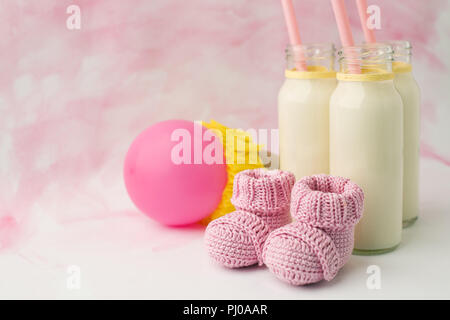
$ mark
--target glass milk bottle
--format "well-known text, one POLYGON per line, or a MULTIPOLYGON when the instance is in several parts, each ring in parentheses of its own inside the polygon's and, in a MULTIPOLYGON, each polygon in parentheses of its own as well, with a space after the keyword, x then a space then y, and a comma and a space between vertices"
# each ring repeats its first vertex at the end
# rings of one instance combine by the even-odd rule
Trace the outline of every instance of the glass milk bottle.
POLYGON ((411 44, 407 41, 393 41, 388 43, 393 47, 394 54, 393 71, 395 75, 394 84, 401 97, 403 102, 404 128, 404 164, 403 187, 403 227, 407 227, 413 224, 417 219, 419 211, 419 157, 420 135, 420 91, 417 83, 412 74, 411 57, 411 44))
POLYGON ((336 81, 334 67, 335 49, 333 44, 307 44, 296 46, 289 46, 286 51, 287 57, 287 68, 285 72, 285 81, 279 92, 278 99, 279 133, 280 159, 280 168, 294 173, 297 179, 309 175, 329 172, 329 99, 336 86, 336 81), (299 56, 304 57, 307 67, 307 71, 298 71, 294 67, 299 56))
POLYGON ((403 107, 401 98, 394 85, 392 69, 392 49, 386 45, 365 45, 345 48, 339 52, 340 70, 337 74, 338 84, 330 100, 330 174, 349 178, 362 187, 365 197, 363 215, 355 230, 355 254, 378 254, 394 250, 401 241, 402 223, 403 139, 403 107), (361 74, 349 73, 356 69, 361 70, 361 74))

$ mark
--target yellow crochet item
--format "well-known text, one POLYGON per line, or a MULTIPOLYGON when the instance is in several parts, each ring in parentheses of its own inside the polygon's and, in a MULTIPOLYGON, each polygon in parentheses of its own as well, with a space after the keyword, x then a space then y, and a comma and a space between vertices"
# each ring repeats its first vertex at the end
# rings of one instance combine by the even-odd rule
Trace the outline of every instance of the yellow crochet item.
POLYGON ((229 128, 213 120, 209 123, 202 121, 202 125, 216 133, 221 140, 224 147, 224 153, 226 161, 227 173, 228 178, 227 183, 223 192, 222 199, 215 211, 209 216, 200 221, 203 225, 207 225, 209 222, 235 210, 235 209, 230 200, 233 192, 233 183, 234 177, 238 172, 249 169, 262 168, 263 164, 259 156, 259 153, 261 146, 255 144, 250 134, 242 130, 229 128))

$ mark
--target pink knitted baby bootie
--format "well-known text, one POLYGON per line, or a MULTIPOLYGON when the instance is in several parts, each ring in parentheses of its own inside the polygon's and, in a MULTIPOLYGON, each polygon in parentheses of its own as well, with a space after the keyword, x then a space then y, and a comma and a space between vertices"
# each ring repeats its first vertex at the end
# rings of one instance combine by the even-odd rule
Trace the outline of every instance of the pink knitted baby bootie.
POLYGON ((360 187, 348 179, 326 175, 317 175, 303 178, 296 183, 292 191, 291 213, 295 221, 271 233, 266 241, 263 252, 263 259, 269 270, 282 280, 294 285, 302 285, 317 282, 323 279, 328 280, 333 279, 341 267, 346 263, 352 252, 354 241, 354 227, 361 217, 363 209, 364 194, 360 187))
POLYGON ((205 233, 205 242, 210 257, 218 263, 229 268, 235 268, 253 265, 257 263, 262 264, 262 248, 270 232, 290 222, 289 207, 292 187, 295 181, 295 176, 291 173, 278 170, 270 171, 262 169, 240 171, 234 178, 232 203, 237 210, 210 222, 205 233))

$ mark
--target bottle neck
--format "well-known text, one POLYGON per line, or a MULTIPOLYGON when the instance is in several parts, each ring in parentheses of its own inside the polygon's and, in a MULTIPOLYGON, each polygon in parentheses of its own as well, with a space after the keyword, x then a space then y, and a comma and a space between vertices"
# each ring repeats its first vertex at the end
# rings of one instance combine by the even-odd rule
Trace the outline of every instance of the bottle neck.
POLYGON ((388 73, 392 72, 392 67, 393 55, 392 48, 386 44, 365 44, 351 47, 343 47, 338 53, 340 68, 340 73, 351 74, 367 74, 388 73))
POLYGON ((397 40, 393 41, 389 41, 388 44, 392 47, 393 53, 393 61, 396 62, 401 62, 409 64, 411 64, 412 48, 412 47, 409 41, 406 41, 397 40))
POLYGON ((302 70, 313 72, 323 71, 334 72, 335 48, 333 44, 323 43, 318 43, 314 44, 294 45, 296 46, 289 45, 286 49, 286 70, 295 71, 303 71, 298 69, 297 66, 300 65, 306 66, 307 70, 302 70))
POLYGON ((392 50, 390 46, 386 44, 363 44, 358 46, 344 47, 338 52, 340 67, 340 71, 337 75, 337 79, 341 81, 354 81, 359 82, 392 80, 394 77, 392 70, 392 50))
POLYGON ((403 41, 398 40, 394 41, 387 42, 391 46, 393 50, 393 69, 394 73, 398 74, 403 73, 411 73, 412 69, 411 59, 412 53, 412 47, 409 41, 403 41))

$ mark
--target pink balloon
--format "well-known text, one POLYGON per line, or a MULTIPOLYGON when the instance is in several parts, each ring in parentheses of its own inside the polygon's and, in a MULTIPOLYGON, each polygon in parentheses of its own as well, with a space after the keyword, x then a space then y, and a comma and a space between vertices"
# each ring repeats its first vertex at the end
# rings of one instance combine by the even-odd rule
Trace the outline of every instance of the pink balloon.
POLYGON ((202 141, 202 137, 207 129, 198 123, 182 120, 170 120, 157 123, 144 131, 134 140, 127 153, 124 168, 124 178, 127 191, 134 204, 144 213, 155 220, 166 225, 177 226, 190 224, 198 221, 210 215, 217 207, 221 199, 227 180, 227 174, 222 145, 219 140, 222 151, 220 163, 206 164, 202 156, 206 146, 210 145, 211 141, 202 141), (190 134, 190 150, 182 150, 189 153, 177 152, 182 139, 178 136, 172 137, 176 129, 183 134, 190 134), (173 160, 173 153, 176 157, 182 155, 186 156, 185 160, 190 158, 190 163, 176 164, 173 160), (194 164, 195 159, 199 160, 198 155, 203 164, 194 164))

